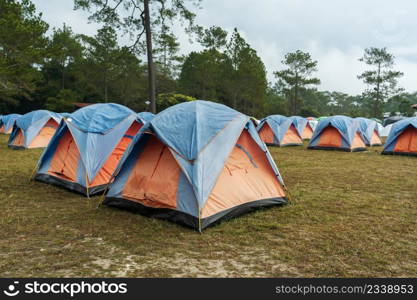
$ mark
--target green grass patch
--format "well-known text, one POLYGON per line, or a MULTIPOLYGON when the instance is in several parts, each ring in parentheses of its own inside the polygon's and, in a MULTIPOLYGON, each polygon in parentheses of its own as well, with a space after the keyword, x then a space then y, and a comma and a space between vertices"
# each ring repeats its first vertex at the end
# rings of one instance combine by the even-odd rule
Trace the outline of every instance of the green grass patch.
POLYGON ((7 148, 7 136, 1 135, 0 140, 0 266, 1 277, 92 276, 178 277, 274 277, 293 276, 297 277, 354 276, 379 277, 417 276, 417 157, 380 156, 381 147, 358 153, 349 153, 333 151, 310 151, 305 147, 270 148, 291 194, 291 205, 260 210, 207 229, 201 234, 173 223, 152 219, 120 210, 104 207, 96 208, 100 197, 88 199, 60 188, 28 180, 42 151, 38 150, 15 151, 7 148))

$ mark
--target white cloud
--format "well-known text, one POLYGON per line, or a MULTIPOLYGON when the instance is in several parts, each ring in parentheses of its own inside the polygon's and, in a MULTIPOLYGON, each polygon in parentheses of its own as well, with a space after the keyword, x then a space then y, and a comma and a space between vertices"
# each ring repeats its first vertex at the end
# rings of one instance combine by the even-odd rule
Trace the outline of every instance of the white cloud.
POLYGON ((64 0, 56 1, 35 0, 31 1, 34 3, 38 11, 42 12, 43 16, 43 20, 47 22, 50 26, 50 30, 55 27, 56 28, 61 28, 64 22, 71 27, 75 33, 81 33, 89 35, 94 35, 100 26, 93 23, 89 23, 88 18, 88 12, 80 11, 81 10, 75 11, 73 9, 73 1, 69 0, 63 1, 64 0))
POLYGON ((416 82, 417 74, 417 61, 412 61, 402 58, 398 58, 397 61, 396 66, 397 70, 399 70, 404 73, 404 75, 399 81, 400 86, 404 87, 406 90, 411 91, 417 91, 417 86, 416 82))
POLYGON ((321 50, 316 50, 316 54, 315 59, 319 60, 319 67, 318 77, 321 79, 322 83, 320 88, 327 90, 334 90, 347 93, 357 93, 363 90, 364 86, 362 82, 357 79, 357 77, 364 69, 363 64, 357 60, 362 55, 362 49, 356 48, 352 48, 346 51, 342 51, 336 48, 321 50))

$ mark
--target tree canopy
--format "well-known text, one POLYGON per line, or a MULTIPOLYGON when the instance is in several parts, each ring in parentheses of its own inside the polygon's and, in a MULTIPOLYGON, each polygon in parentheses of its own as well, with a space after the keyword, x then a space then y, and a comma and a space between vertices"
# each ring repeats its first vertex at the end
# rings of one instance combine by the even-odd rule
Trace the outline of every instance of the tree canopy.
POLYGON ((278 79, 282 89, 289 99, 289 110, 290 114, 296 115, 300 113, 301 107, 300 92, 310 86, 320 84, 320 79, 312 77, 312 73, 316 72, 318 62, 312 59, 310 54, 297 49, 298 51, 286 54, 282 62, 287 68, 274 73, 278 79))
POLYGON ((34 5, 28 0, 22 0, 20 3, 12 0, 0 0, 0 100, 4 103, 16 104, 19 98, 31 99, 33 93, 35 89, 36 83, 40 78, 37 66, 43 63, 47 42, 45 34, 48 28, 48 24, 41 19, 41 14, 37 13, 34 5))
POLYGON ((202 99, 222 103, 246 114, 259 118, 274 114, 310 116, 324 116, 342 114, 351 116, 378 117, 398 113, 411 117, 415 112, 410 105, 417 103, 417 92, 403 90, 398 84, 398 80, 404 73, 395 70, 395 56, 385 48, 367 48, 360 59, 368 69, 357 77, 366 84, 363 94, 353 95, 337 91, 319 90, 321 80, 316 75, 320 65, 310 53, 300 50, 288 53, 282 59, 282 68, 274 73, 276 80, 268 82, 267 70, 261 58, 242 33, 236 28, 230 31, 215 25, 203 27, 195 23, 195 13, 193 9, 198 7, 200 0, 74 0, 75 8, 90 10, 90 20, 103 26, 93 35, 85 35, 75 32, 66 24, 48 31, 49 27, 30 0, 0 0, 0 114, 14 113, 25 113, 34 109, 48 109, 60 112, 70 112, 75 109, 74 102, 113 102, 123 104, 137 111, 151 110, 148 84, 151 76, 148 61, 146 40, 141 36, 145 33, 144 14, 145 1, 149 4, 153 48, 155 101, 159 111, 181 102, 202 99), (194 40, 201 46, 200 50, 181 55, 181 45, 174 33, 174 22, 184 20, 184 26, 194 40), (131 41, 123 44, 119 42, 122 34, 130 35, 131 41))
POLYGON ((373 68, 372 70, 368 70, 359 75, 358 78, 363 80, 363 82, 367 85, 367 89, 365 90, 364 95, 372 99, 372 107, 373 105, 372 113, 374 117, 381 117, 383 113, 383 105, 390 97, 395 96, 402 92, 402 88, 398 88, 398 78, 404 75, 402 72, 392 70, 394 66, 394 55, 388 52, 386 48, 375 48, 373 47, 365 49, 363 57, 358 60, 373 68))

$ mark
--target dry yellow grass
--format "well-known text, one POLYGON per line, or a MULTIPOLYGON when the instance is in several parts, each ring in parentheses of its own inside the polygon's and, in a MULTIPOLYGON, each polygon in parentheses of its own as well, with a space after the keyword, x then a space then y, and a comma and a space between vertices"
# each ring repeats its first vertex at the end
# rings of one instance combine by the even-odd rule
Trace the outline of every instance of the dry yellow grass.
POLYGON ((305 147, 271 148, 271 152, 277 162, 292 196, 291 205, 257 211, 208 229, 201 234, 178 225, 137 215, 124 211, 103 207, 96 209, 99 197, 88 199, 56 187, 28 180, 41 150, 15 151, 7 149, 5 136, 0 136, 0 273, 1 277, 24 276, 69 276, 204 277, 281 277, 286 276, 309 277, 339 276, 344 277, 417 276, 417 157, 381 156, 378 148, 360 153, 350 153, 326 151, 309 151, 305 147))

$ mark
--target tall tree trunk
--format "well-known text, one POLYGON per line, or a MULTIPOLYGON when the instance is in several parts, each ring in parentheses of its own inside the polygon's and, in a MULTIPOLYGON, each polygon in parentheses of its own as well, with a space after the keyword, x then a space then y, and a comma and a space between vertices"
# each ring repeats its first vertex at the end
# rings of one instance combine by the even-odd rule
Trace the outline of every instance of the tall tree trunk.
POLYGON ((65 71, 65 62, 62 58, 61 61, 61 67, 62 71, 61 84, 61 89, 65 89, 65 73, 64 75, 65 71))
POLYGON ((108 101, 108 91, 107 76, 107 69, 104 73, 104 93, 105 103, 109 102, 108 101))
POLYGON ((299 114, 297 113, 298 105, 297 106, 298 98, 298 73, 296 73, 296 78, 294 92, 294 105, 292 114, 295 115, 299 114))
POLYGON ((62 89, 65 89, 65 67, 63 67, 62 70, 62 89))
POLYGON ((375 117, 380 118, 379 114, 380 94, 380 79, 381 65, 379 62, 378 67, 377 83, 376 92, 376 98, 374 110, 375 117))
POLYGON ((148 87, 149 99, 151 107, 151 112, 156 114, 156 99, 155 76, 155 72, 153 60, 152 36, 151 32, 150 19, 149 4, 149 0, 144 0, 144 9, 145 21, 146 41, 147 49, 148 71, 148 87))

